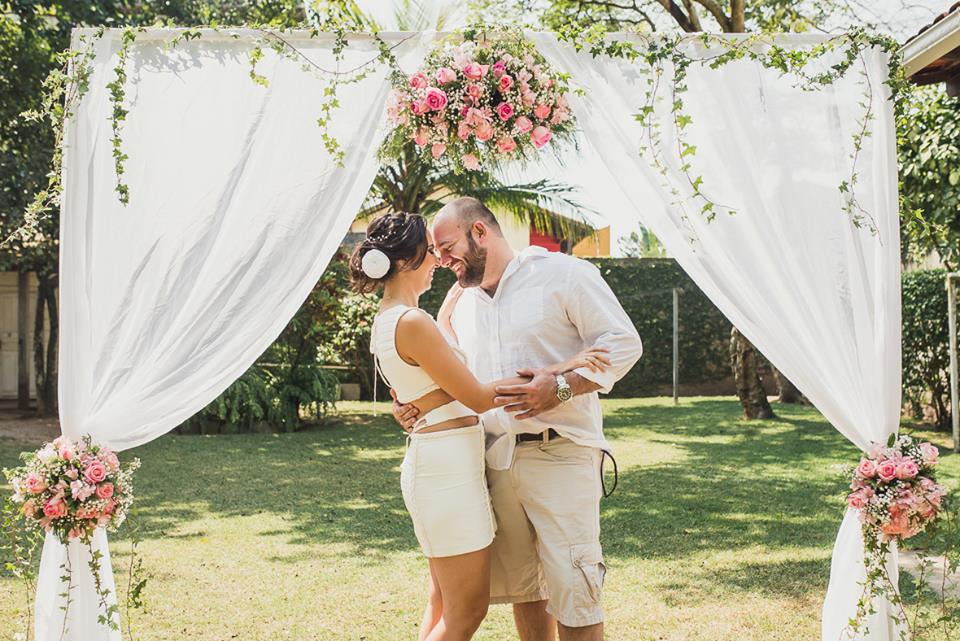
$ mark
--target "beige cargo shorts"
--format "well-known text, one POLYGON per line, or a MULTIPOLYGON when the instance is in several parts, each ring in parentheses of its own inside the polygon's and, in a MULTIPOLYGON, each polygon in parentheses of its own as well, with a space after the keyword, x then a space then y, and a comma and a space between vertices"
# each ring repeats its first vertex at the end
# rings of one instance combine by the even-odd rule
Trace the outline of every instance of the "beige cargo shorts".
POLYGON ((491 603, 517 603, 548 599, 547 611, 566 627, 582 627, 603 622, 601 597, 605 571, 599 537, 599 504, 602 496, 601 467, 602 450, 581 446, 565 438, 555 438, 545 442, 525 442, 517 445, 512 465, 508 470, 487 469, 487 479, 498 528, 491 549, 491 603))

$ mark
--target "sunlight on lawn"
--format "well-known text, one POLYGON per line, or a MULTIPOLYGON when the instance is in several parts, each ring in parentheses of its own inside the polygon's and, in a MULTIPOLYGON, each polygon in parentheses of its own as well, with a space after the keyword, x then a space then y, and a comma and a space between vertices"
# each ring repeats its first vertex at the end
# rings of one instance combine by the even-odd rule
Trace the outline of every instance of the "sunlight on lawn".
MULTIPOLYGON (((413 640, 425 592, 426 572, 399 491, 399 468, 405 439, 384 413, 372 416, 370 403, 345 403, 330 426, 307 432, 278 435, 167 436, 127 454, 144 460, 137 481, 143 538, 141 549, 150 577, 146 595, 149 610, 134 619, 136 637, 145 641, 178 639, 413 640)), ((606 422, 621 472, 617 491, 603 503, 603 544, 609 569, 605 591, 610 641, 684 640, 793 641, 819 639, 819 611, 828 578, 830 551, 843 511, 843 483, 833 466, 855 460, 855 450, 811 408, 775 406, 779 420, 744 423, 736 400, 695 397, 675 408, 669 399, 605 400, 606 422)), ((24 592, 9 576, 0 574, 0 639, 11 639, 23 614, 24 592)), ((493 607, 476 639, 498 641, 515 638, 509 608, 493 607)), ((947 453, 948 436, 935 436, 944 453, 940 476, 953 489, 960 479, 960 457, 947 453)), ((129 558, 127 542, 115 536, 112 547, 119 585, 129 558)), ((14 466, 21 445, 0 439, 0 466, 14 466)))

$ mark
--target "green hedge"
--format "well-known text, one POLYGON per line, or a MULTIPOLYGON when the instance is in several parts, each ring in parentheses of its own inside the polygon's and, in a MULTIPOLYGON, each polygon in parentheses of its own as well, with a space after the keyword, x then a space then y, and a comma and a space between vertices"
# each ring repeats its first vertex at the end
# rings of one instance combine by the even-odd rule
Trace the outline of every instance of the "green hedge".
POLYGON ((947 294, 945 286, 946 269, 931 269, 904 273, 902 280, 902 305, 903 387, 904 401, 914 418, 934 423, 940 429, 949 429, 949 335, 947 294))
MULTIPOLYGON (((731 324, 672 259, 623 258, 592 259, 634 323, 644 345, 644 355, 630 373, 615 386, 611 397, 629 397, 663 393, 672 382, 672 288, 679 288, 679 376, 682 384, 714 383, 730 377, 728 346, 731 324)), ((421 299, 421 307, 435 314, 454 279, 453 274, 447 270, 437 270, 433 286, 421 299)))

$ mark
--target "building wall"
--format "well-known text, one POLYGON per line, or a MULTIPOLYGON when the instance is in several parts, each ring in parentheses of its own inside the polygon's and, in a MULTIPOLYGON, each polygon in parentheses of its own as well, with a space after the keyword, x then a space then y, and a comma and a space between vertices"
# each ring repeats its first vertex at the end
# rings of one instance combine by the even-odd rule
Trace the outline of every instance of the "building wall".
MULTIPOLYGON (((0 398, 16 398, 18 383, 17 375, 18 369, 17 299, 17 272, 0 272, 0 398)), ((37 293, 37 281, 35 275, 31 273, 28 280, 28 305, 26 345, 28 354, 28 371, 31 399, 35 396, 33 356, 33 329, 34 325, 37 293)))
POLYGON ((573 255, 580 257, 608 257, 612 254, 610 253, 611 235, 611 227, 607 226, 598 230, 575 245, 572 251, 573 255))

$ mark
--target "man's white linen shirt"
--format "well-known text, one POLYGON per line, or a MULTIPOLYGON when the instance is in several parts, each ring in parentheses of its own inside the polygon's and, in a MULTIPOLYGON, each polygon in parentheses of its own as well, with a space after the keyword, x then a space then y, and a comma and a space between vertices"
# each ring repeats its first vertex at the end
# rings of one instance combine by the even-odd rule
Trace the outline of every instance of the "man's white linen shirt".
MULTIPOLYGON (((493 297, 477 286, 466 289, 457 303, 451 321, 459 343, 466 353, 468 366, 480 381, 489 381, 516 376, 519 369, 542 367, 562 362, 589 347, 608 347, 612 367, 601 373, 582 368, 573 371, 600 386, 600 392, 608 393, 616 382, 625 375, 641 356, 642 344, 635 327, 596 267, 587 261, 563 254, 549 252, 539 247, 529 247, 515 257, 506 268, 493 297)), ((603 435, 601 410, 598 391, 575 396, 570 401, 530 419, 519 420, 501 408, 486 412, 482 417, 486 438, 487 462, 493 469, 508 469, 512 462, 516 433, 541 433, 552 427, 561 435, 581 445, 609 450, 610 446, 603 435)))

